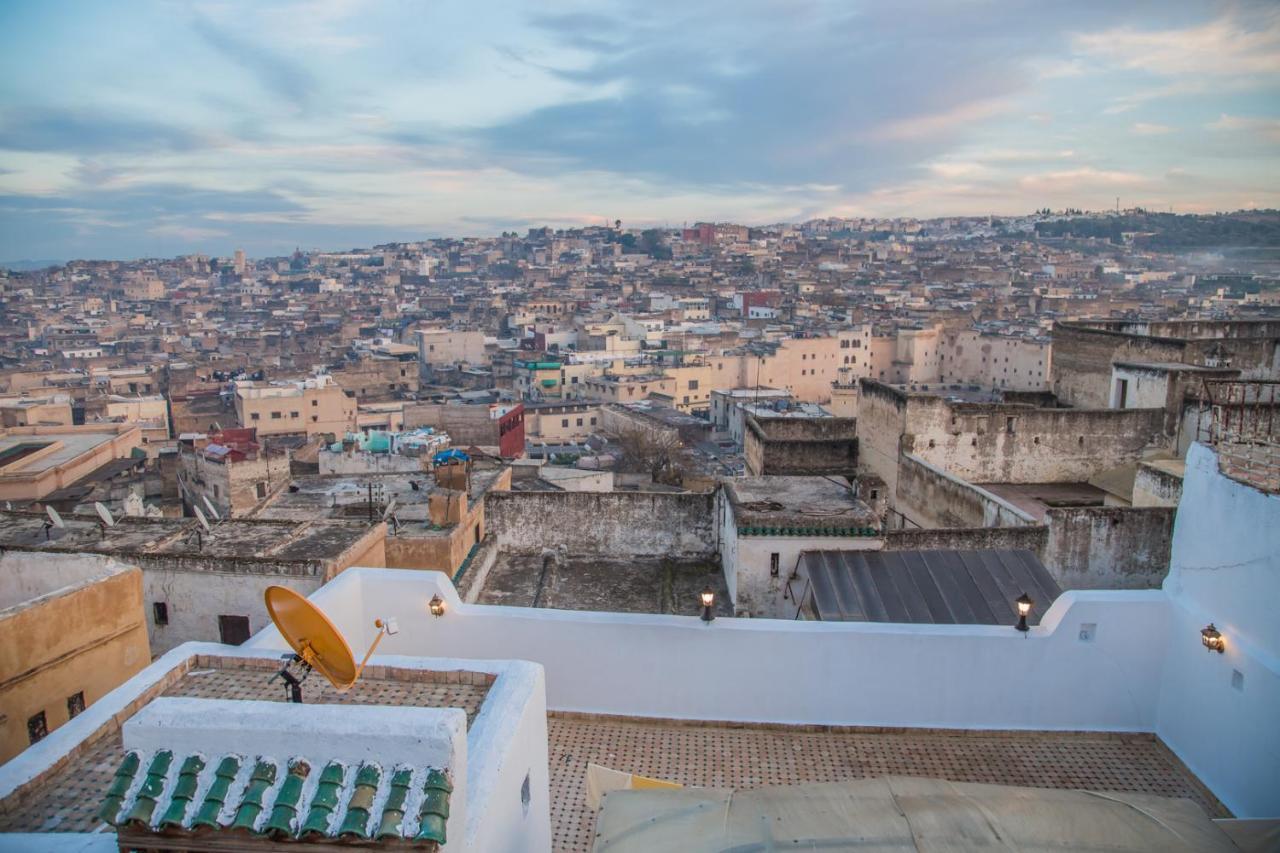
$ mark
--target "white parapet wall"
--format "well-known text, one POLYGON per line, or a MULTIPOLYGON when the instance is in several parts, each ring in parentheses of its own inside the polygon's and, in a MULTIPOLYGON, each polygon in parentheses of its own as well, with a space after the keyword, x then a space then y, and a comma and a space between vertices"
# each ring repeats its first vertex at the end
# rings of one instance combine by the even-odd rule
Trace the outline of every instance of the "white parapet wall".
MULTIPOLYGON (((1168 642, 1168 604, 1162 591, 1074 592, 1065 594, 1050 608, 1042 624, 1024 635, 1007 626, 933 626, 720 618, 708 624, 694 617, 548 610, 464 604, 441 573, 351 568, 312 596, 357 648, 371 639, 373 618, 395 616, 401 632, 384 640, 379 650, 394 654, 523 658, 540 663, 546 670, 548 707, 557 710, 665 718, 806 724, 1048 730, 1153 731, 1165 647, 1168 642), (447 603, 444 616, 431 617, 427 603, 437 594, 447 603)), ((250 641, 257 647, 283 648, 280 637, 269 629, 250 641)))

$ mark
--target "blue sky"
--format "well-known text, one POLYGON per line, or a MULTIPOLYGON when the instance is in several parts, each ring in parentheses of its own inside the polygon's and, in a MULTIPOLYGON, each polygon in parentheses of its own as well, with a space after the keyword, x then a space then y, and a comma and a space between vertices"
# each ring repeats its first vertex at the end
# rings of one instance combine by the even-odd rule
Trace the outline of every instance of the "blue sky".
POLYGON ((7 2, 0 11, 0 259, 165 256, 195 251, 223 254, 242 246, 251 256, 397 240, 613 221, 642 225, 711 219, 763 223, 823 216, 926 216, 1025 212, 1041 206, 1099 208, 1120 201, 1186 212, 1280 206, 1280 4, 1273 2, 965 2, 958 0, 719 2, 462 3, 325 0, 318 2, 7 2))

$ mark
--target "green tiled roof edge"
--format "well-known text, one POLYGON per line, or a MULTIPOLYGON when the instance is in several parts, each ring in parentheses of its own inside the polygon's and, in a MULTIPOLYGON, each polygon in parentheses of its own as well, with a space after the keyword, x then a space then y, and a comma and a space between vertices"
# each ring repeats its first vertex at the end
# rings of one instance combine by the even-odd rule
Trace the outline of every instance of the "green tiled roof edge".
POLYGON ((419 830, 415 839, 422 841, 433 841, 442 846, 446 843, 446 826, 449 813, 449 796, 452 791, 452 785, 442 771, 434 769, 428 772, 425 784, 425 795, 419 811, 419 830))
POLYGON ((277 769, 274 763, 260 759, 256 764, 232 822, 231 828, 252 831, 257 820, 263 809, 263 799, 266 792, 275 782, 277 769))
POLYGON ((240 763, 236 756, 228 756, 223 758, 215 772, 215 777, 192 823, 192 827, 217 827, 219 814, 225 802, 230 785, 239 771, 240 763))
POLYGON ((375 836, 378 840, 401 837, 403 829, 404 807, 412 777, 412 770, 405 768, 396 771, 393 775, 390 784, 390 791, 375 836))
POLYGON ((344 777, 344 766, 338 762, 331 762, 325 768, 312 799, 306 820, 299 832, 299 836, 314 834, 328 836, 330 817, 337 805, 338 796, 344 777))
POLYGON ((176 785, 170 799, 170 803, 159 822, 159 827, 181 827, 185 819, 187 810, 198 786, 198 777, 205 766, 205 761, 198 755, 190 755, 183 762, 176 785))
POLYGON ((164 789, 166 779, 174 754, 168 750, 161 750, 155 754, 146 772, 146 776, 139 791, 133 807, 125 819, 126 824, 141 824, 149 827, 152 816, 157 805, 157 799, 164 789))
POLYGON ((301 793, 310 771, 310 765, 304 761, 296 761, 290 765, 287 776, 278 793, 268 820, 262 832, 276 838, 293 836, 293 824, 297 816, 301 793))
POLYGON ((381 773, 377 765, 364 763, 358 771, 346 814, 338 834, 340 836, 354 836, 367 840, 373 800, 377 790, 381 773))
POLYGON ((98 814, 101 820, 113 826, 117 824, 117 819, 123 803, 124 797, 131 786, 140 764, 140 755, 136 752, 129 752, 125 756, 117 770, 112 783, 108 790, 98 814))

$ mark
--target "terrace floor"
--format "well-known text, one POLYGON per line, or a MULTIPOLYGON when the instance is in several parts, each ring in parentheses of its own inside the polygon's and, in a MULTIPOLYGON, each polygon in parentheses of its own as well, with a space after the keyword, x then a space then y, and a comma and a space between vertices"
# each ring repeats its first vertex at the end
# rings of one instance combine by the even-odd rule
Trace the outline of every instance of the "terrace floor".
POLYGON ((834 781, 895 775, 1020 786, 1134 792, 1192 799, 1214 818, 1230 814, 1157 738, 1152 735, 1095 733, 829 730, 818 727, 724 726, 551 714, 548 721, 553 847, 561 853, 591 850, 595 819, 585 804, 587 762, 696 786, 739 788, 834 781))

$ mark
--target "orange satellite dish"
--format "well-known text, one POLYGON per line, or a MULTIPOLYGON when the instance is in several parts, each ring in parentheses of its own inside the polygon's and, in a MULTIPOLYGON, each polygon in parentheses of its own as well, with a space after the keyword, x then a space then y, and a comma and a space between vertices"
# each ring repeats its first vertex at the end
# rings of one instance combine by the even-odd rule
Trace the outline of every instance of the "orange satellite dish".
POLYGON ((381 619, 374 621, 379 632, 362 661, 357 666, 350 646, 337 628, 317 606, 294 590, 280 586, 270 586, 264 591, 265 604, 273 622, 295 653, 278 675, 286 682, 291 701, 301 702, 301 682, 312 669, 317 670, 342 694, 354 685, 384 635, 395 632, 394 619, 387 625, 381 619), (304 670, 300 677, 289 671, 292 663, 300 663, 304 670))

